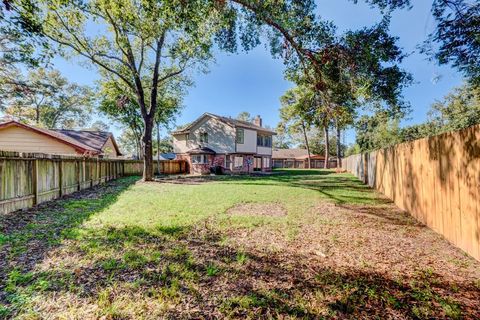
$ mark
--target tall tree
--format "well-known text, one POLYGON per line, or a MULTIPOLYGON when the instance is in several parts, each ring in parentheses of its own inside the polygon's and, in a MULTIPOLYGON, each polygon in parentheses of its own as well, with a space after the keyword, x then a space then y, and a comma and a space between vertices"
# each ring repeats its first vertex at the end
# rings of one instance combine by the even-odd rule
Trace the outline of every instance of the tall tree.
POLYGON ((476 87, 472 85, 466 84, 455 89, 443 99, 434 103, 428 113, 429 122, 432 127, 436 127, 438 132, 442 132, 454 130, 459 130, 473 125, 480 124, 480 87, 476 87))
POLYGON ((247 121, 245 122, 250 122, 254 119, 253 118, 249 112, 245 111, 243 111, 238 114, 236 118, 238 120, 247 121))
POLYGON ((185 1, 181 0, 163 1, 103 0, 89 0, 57 1, 43 0, 37 2, 39 8, 37 16, 42 22, 42 34, 56 44, 58 51, 66 56, 76 55, 85 59, 99 70, 103 81, 119 81, 134 94, 135 103, 139 110, 143 124, 142 138, 144 161, 143 180, 153 180, 152 135, 158 106, 159 88, 178 75, 194 67, 202 67, 211 56, 212 36, 217 30, 215 6, 199 1, 185 1))
POLYGON ((294 135, 300 133, 303 137, 304 142, 307 150, 308 162, 308 167, 311 168, 311 154, 307 132, 314 123, 312 112, 314 109, 314 95, 308 88, 302 87, 295 87, 295 88, 288 90, 281 98, 280 118, 281 120, 278 126, 291 135, 294 135))
POLYGON ((41 36, 41 24, 31 17, 35 16, 36 6, 32 3, 25 2, 22 6, 22 10, 17 10, 17 2, 5 0, 0 3, 0 107, 5 107, 5 103, 6 95, 11 95, 15 93, 19 93, 26 88, 26 84, 22 80, 20 67, 27 68, 37 68, 39 64, 48 60, 48 45, 41 36))
MULTIPOLYGON (((137 154, 140 159, 143 159, 145 155, 141 151, 143 147, 142 133, 144 132, 144 123, 142 120, 141 112, 134 95, 129 89, 120 83, 112 80, 103 82, 100 90, 101 100, 99 110, 112 120, 121 124, 128 129, 125 138, 134 139, 137 147, 137 154)), ((168 82, 159 87, 159 96, 157 100, 157 105, 154 121, 157 133, 157 141, 158 143, 159 127, 167 127, 175 118, 175 116, 181 109, 186 88, 191 83, 185 76, 177 75, 168 82)))
POLYGON ((89 87, 70 82, 57 71, 40 68, 30 71, 26 79, 18 79, 24 84, 20 86, 16 84, 9 83, 4 85, 4 87, 14 87, 5 91, 2 110, 7 114, 29 123, 49 128, 68 128, 83 127, 88 123, 94 103, 94 95, 92 91, 89 87))

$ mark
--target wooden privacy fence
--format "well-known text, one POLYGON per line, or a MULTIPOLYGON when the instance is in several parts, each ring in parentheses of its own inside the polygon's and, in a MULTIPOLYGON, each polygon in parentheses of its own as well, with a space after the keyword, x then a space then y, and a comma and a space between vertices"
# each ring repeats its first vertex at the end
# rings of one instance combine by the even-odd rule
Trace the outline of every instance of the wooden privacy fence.
POLYGON ((480 126, 478 125, 460 131, 452 132, 404 143, 388 148, 368 153, 350 156, 342 160, 342 167, 393 200, 397 206, 413 215, 418 220, 442 235, 451 242, 480 261, 480 126))
MULTIPOLYGON (((141 175, 143 171, 143 161, 118 159, 105 159, 25 153, 9 152, 0 151, 0 214, 31 207, 37 204, 54 199, 73 192, 89 188, 98 184, 124 176, 135 175, 141 175)), ((180 173, 185 173, 186 165, 185 161, 178 160, 160 161, 160 171, 167 174, 180 173)), ((154 161, 156 173, 158 173, 157 166, 154 161)))

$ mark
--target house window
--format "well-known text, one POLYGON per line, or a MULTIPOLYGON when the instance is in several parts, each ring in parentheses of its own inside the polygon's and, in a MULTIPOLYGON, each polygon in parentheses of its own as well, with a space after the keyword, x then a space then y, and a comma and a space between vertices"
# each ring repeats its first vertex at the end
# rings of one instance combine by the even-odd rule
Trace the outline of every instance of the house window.
POLYGON ((241 156, 235 156, 234 161, 234 166, 235 168, 239 168, 243 167, 243 157, 241 156))
POLYGON ((200 135, 200 142, 203 143, 208 143, 208 133, 206 132, 201 132, 200 135))
POLYGON ((244 144, 244 129, 238 128, 237 127, 236 134, 236 143, 240 144, 244 144))
POLYGON ((270 168, 270 158, 268 157, 264 157, 263 160, 263 168, 270 168))
POLYGON ((263 144, 264 136, 258 135, 257 138, 257 146, 263 146, 263 144))
POLYGON ((257 138, 257 146, 266 147, 271 147, 272 145, 272 137, 270 136, 266 136, 258 135, 257 138))
POLYGON ((202 154, 200 155, 193 155, 191 156, 191 160, 192 164, 206 164, 208 163, 207 159, 207 155, 202 154))

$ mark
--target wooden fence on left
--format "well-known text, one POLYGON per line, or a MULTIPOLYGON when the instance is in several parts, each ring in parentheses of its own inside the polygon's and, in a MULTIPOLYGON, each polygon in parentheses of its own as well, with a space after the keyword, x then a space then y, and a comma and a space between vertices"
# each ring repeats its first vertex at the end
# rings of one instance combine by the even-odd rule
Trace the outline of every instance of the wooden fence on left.
MULTIPOLYGON (((92 158, 52 155, 33 153, 24 153, 0 151, 0 215, 21 209, 32 207, 40 203, 47 201, 109 181, 123 176, 136 175, 141 175, 143 171, 143 162, 136 160, 92 158)), ((167 174, 186 173, 186 162, 179 160, 160 161, 160 171, 167 174)), ((155 170, 158 174, 158 167, 155 162, 155 170)))

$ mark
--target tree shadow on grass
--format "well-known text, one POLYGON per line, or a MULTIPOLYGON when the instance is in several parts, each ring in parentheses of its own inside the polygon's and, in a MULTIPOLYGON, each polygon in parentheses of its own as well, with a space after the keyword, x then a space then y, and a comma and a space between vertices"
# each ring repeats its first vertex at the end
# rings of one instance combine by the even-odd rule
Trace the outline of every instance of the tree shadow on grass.
POLYGON ((60 245, 63 239, 73 236, 79 226, 91 216, 103 210, 110 205, 116 202, 121 193, 127 189, 139 178, 133 177, 120 179, 69 195, 59 199, 43 203, 27 210, 14 212, 0 216, 0 231, 3 241, 0 248, 0 302, 6 300, 5 289, 8 285, 8 277, 11 272, 28 272, 33 269, 38 262, 42 261, 49 252, 60 245))
MULTIPOLYGON (((79 317, 97 317, 134 319, 146 314, 150 317, 181 318, 303 318, 307 319, 330 318, 461 318, 480 318, 480 289, 469 283, 456 283, 425 269, 403 277, 393 278, 386 274, 370 271, 329 267, 318 261, 313 261, 303 254, 288 252, 268 252, 261 250, 240 248, 222 243, 223 234, 211 228, 201 227, 155 228, 147 230, 138 227, 112 228, 92 230, 76 239, 72 249, 82 254, 77 260, 59 264, 53 261, 48 269, 31 272, 27 280, 9 288, 11 294, 22 292, 36 297, 39 304, 36 309, 42 317, 60 317, 67 307, 57 302, 76 297, 68 302, 68 311, 79 317)), ((22 305, 16 305, 17 312, 23 313, 22 305)))

